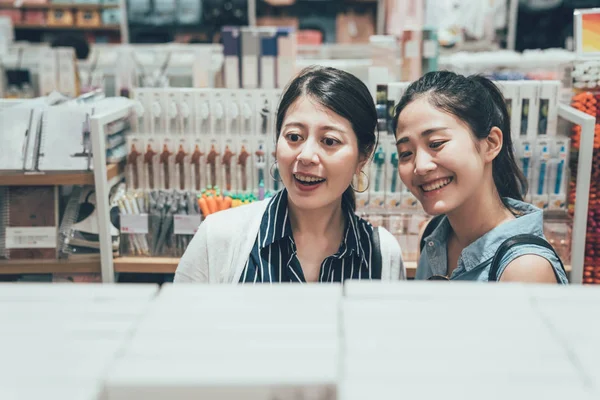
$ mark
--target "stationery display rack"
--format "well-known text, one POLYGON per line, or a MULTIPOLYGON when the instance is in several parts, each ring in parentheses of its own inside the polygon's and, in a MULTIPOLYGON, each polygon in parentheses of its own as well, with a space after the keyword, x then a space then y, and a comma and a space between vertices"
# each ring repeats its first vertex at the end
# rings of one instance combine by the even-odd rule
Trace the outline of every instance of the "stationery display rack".
POLYGON ((119 42, 128 43, 128 32, 126 0, 118 0, 114 2, 103 3, 90 1, 89 3, 82 2, 66 3, 37 2, 33 3, 17 1, 12 2, 0 2, 0 12, 4 12, 13 19, 13 25, 18 39, 23 31, 35 31, 41 34, 45 32, 67 32, 80 31, 92 34, 101 33, 116 34, 119 42), (104 16, 105 11, 111 13, 104 16))
MULTIPOLYGON (((124 178, 124 166, 123 162, 115 163, 108 163, 106 153, 106 135, 112 129, 108 127, 112 122, 129 118, 135 113, 132 104, 91 116, 90 121, 90 131, 93 165, 93 170, 89 171, 39 172, 0 172, 0 187, 9 186, 39 186, 88 185, 94 186, 96 194, 96 204, 98 215, 102 216, 98 222, 100 249, 100 260, 91 261, 54 259, 56 260, 20 259, 0 260, 0 275, 45 274, 79 274, 102 273, 102 282, 114 282, 114 273, 112 269, 112 254, 109 229, 109 206, 108 201, 110 189, 124 178), (109 248, 108 254, 103 250, 109 248)), ((0 109, 6 108, 28 100, 1 100, 0 109)))

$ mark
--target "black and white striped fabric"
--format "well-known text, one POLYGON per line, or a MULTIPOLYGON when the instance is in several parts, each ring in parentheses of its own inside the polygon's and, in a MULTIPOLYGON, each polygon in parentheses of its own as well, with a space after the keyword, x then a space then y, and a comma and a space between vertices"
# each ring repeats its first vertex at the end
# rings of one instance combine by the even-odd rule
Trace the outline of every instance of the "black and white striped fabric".
MULTIPOLYGON (((306 282, 302 269, 296 254, 296 249, 288 214, 288 201, 287 192, 284 188, 271 199, 263 216, 260 229, 255 242, 240 279, 240 283, 257 283, 306 282)), ((322 263, 318 282, 341 282, 347 279, 381 279, 381 268, 372 267, 373 256, 373 227, 366 221, 358 217, 347 204, 343 204, 343 210, 346 216, 347 225, 343 241, 336 254, 328 257, 322 263)))

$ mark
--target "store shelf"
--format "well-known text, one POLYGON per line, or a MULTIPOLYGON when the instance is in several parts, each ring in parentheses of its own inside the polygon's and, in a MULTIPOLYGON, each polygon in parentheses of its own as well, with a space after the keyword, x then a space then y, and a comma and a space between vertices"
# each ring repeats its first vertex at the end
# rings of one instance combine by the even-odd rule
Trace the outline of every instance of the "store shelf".
MULTIPOLYGON (((157 257, 121 257, 114 259, 114 268, 115 272, 137 273, 175 273, 175 271, 179 262, 179 258, 157 257)), ((416 270, 416 262, 405 262, 408 278, 414 278, 416 270)))
POLYGON ((72 25, 66 26, 54 26, 35 24, 22 24, 15 24, 14 27, 15 29, 28 30, 58 30, 81 31, 111 31, 120 32, 120 25, 112 25, 90 26, 76 26, 72 25))
POLYGON ((115 272, 134 273, 161 273, 170 274, 175 273, 175 271, 179 262, 179 258, 159 257, 121 257, 114 259, 114 268, 115 272))
MULTIPOLYGON (((58 185, 94 185, 94 177, 93 172, 57 172, 35 173, 14 173, 0 172, 0 186, 35 186, 58 185)), ((123 172, 122 164, 109 164, 107 167, 107 180, 109 181, 123 172)))
MULTIPOLYGON (((175 271, 179 262, 179 258, 159 257, 121 257, 114 259, 114 266, 115 272, 136 273, 175 273, 175 271)), ((414 278, 416 273, 417 263, 414 261, 408 261, 404 263, 406 268, 408 278, 414 278)), ((571 265, 564 265, 568 275, 570 275, 571 269, 571 265)))
POLYGON ((59 9, 82 10, 89 11, 120 8, 118 4, 50 4, 22 4, 20 5, 8 4, 0 3, 0 9, 19 10, 52 10, 59 9))
POLYGON ((49 260, 37 260, 0 260, 0 275, 15 274, 39 274, 62 273, 100 273, 101 269, 99 260, 94 262, 87 261, 49 260))

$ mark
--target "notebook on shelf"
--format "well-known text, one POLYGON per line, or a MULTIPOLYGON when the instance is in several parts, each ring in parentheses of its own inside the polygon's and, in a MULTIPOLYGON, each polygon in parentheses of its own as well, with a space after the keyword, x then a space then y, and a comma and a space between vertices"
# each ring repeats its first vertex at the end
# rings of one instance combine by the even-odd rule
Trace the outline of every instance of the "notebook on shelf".
POLYGON ((34 111, 28 108, 12 107, 0 111, 0 171, 19 171, 23 170, 25 162, 24 157, 27 151, 27 146, 29 142, 30 128, 33 112, 34 111))
POLYGON ((92 163, 92 152, 91 137, 89 127, 89 118, 87 112, 73 107, 50 107, 43 115, 39 141, 38 170, 43 171, 86 171, 91 169, 92 163))

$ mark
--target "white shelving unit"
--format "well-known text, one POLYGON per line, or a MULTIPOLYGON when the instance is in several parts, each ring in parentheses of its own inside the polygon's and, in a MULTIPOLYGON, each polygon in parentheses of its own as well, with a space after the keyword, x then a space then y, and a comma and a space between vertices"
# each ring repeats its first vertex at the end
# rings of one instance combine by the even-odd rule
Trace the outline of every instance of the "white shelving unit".
POLYGON ((582 126, 580 147, 578 155, 577 175, 576 182, 576 198, 574 212, 572 232, 571 251, 571 268, 570 282, 576 284, 581 284, 583 279, 585 252, 585 245, 587 229, 587 220, 591 174, 593 155, 594 138, 595 118, 572 107, 562 104, 558 108, 558 116, 572 123, 582 126))
POLYGON ((110 218, 109 195, 111 187, 115 185, 121 178, 121 176, 117 176, 112 179, 107 179, 106 148, 106 125, 110 122, 132 116, 134 111, 133 105, 126 108, 97 115, 90 118, 90 130, 92 142, 94 176, 94 180, 96 193, 96 203, 99 219, 98 223, 102 281, 105 283, 114 283, 115 279, 110 231, 110 227, 111 223, 110 218))

